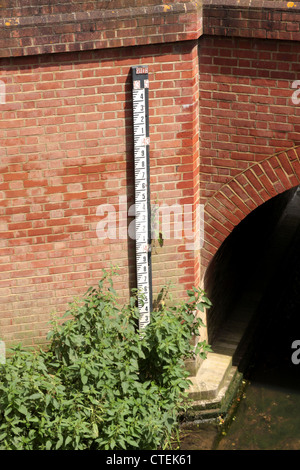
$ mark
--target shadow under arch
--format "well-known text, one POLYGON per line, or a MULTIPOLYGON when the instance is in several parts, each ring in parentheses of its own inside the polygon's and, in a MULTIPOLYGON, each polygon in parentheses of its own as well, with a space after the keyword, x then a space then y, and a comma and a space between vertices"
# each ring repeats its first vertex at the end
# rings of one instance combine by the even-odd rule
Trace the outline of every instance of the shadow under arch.
MULTIPOLYGON (((223 328, 231 314, 237 307, 242 295, 248 295, 249 301, 247 305, 249 309, 256 308, 256 297, 261 294, 260 289, 269 280, 259 277, 264 275, 263 264, 267 262, 266 255, 274 240, 274 234, 287 206, 297 191, 298 185, 272 198, 258 207, 249 214, 238 224, 224 241, 213 257, 206 271, 204 279, 204 288, 213 305, 208 312, 206 321, 209 342, 213 343, 219 335, 219 330, 223 328)), ((240 320, 243 321, 245 305, 243 300, 240 320)))
POLYGON ((208 337, 208 341, 212 344, 218 335, 218 331, 232 309, 237 297, 247 283, 252 282, 258 269, 258 260, 262 259, 272 240, 274 231, 286 207, 294 196, 300 181, 300 146, 277 154, 259 163, 253 165, 223 186, 214 196, 207 201, 205 208, 206 217, 205 222, 205 238, 204 245, 202 250, 206 255, 202 268, 204 287, 213 304, 212 308, 208 312, 206 321, 208 337))

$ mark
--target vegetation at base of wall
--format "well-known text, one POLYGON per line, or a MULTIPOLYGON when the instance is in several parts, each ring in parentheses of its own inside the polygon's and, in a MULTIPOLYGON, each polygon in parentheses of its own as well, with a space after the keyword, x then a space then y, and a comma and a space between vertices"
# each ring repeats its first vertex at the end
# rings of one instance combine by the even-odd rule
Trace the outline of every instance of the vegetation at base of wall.
POLYGON ((177 306, 169 307, 162 305, 152 314, 151 321, 141 332, 137 329, 138 313, 136 294, 132 296, 128 305, 119 307, 110 273, 103 271, 103 277, 96 288, 90 288, 82 299, 73 303, 65 315, 64 321, 53 320, 47 350, 27 350, 18 345, 4 364, 0 365, 0 449, 25 450, 144 449, 151 450, 168 447, 172 435, 178 424, 178 413, 189 405, 186 391, 190 383, 184 364, 185 360, 198 354, 204 357, 210 348, 205 341, 199 342, 196 348, 192 345, 192 337, 197 334, 203 321, 195 317, 195 309, 209 308, 210 303, 202 290, 195 288, 188 292, 188 301, 177 306))

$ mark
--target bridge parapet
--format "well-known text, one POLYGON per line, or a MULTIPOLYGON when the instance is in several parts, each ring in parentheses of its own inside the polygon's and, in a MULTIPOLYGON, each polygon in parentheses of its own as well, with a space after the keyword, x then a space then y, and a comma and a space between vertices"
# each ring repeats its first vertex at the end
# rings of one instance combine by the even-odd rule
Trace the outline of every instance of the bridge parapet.
POLYGON ((92 0, 86 3, 77 1, 57 3, 53 1, 37 0, 33 2, 22 2, 21 7, 16 0, 8 0, 2 8, 0 14, 0 57, 22 56, 75 51, 111 48, 163 43, 198 39, 202 34, 300 41, 300 8, 299 3, 267 0, 262 2, 258 0, 206 0, 200 1, 166 0, 92 0))
POLYGON ((53 1, 36 0, 29 5, 23 4, 18 8, 15 1, 9 1, 10 8, 3 8, 0 23, 2 31, 0 37, 0 57, 31 55, 75 51, 111 48, 173 42, 196 39, 202 34, 202 5, 196 2, 184 2, 180 0, 171 0, 167 4, 161 0, 134 0, 92 1, 87 3, 67 2, 58 5, 53 1))

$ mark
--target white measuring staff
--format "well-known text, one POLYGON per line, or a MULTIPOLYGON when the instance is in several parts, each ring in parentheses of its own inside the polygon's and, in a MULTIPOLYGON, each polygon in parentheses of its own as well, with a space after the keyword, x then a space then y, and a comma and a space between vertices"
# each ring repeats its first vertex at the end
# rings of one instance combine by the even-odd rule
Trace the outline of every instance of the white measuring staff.
POLYGON ((133 89, 132 93, 133 101, 133 119, 134 141, 134 160, 135 182, 135 213, 136 235, 136 266, 138 295, 138 306, 140 314, 139 321, 139 328, 141 329, 150 323, 151 306, 152 302, 151 287, 151 268, 150 263, 151 245, 149 242, 150 205, 148 188, 149 182, 149 154, 147 147, 149 144, 149 136, 147 136, 147 127, 148 113, 146 113, 148 105, 146 95, 145 84, 148 85, 148 81, 145 75, 148 75, 148 70, 144 68, 133 67, 133 89), (143 75, 143 80, 138 80, 137 75, 143 75))

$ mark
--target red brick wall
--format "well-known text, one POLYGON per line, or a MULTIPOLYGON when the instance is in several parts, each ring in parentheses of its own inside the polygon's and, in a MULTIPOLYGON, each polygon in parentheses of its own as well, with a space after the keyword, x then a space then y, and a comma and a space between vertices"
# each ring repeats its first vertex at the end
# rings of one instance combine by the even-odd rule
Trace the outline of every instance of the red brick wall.
POLYGON ((300 43, 296 42, 210 36, 201 38, 199 42, 200 72, 200 174, 201 200, 205 207, 205 244, 202 251, 202 273, 223 241, 236 225, 253 209, 275 195, 299 184, 300 106, 292 103, 293 82, 300 79, 300 43), (296 150, 288 150, 295 146, 296 150))
MULTIPOLYGON (((2 60, 0 77, 6 84, 6 104, 1 104, 0 139, 1 158, 0 189, 1 199, 0 252, 1 260, 0 283, 0 334, 8 341, 21 341, 26 344, 43 342, 52 310, 63 312, 71 299, 85 292, 88 286, 97 284, 103 268, 108 268, 111 263, 120 265, 120 274, 116 286, 121 299, 127 300, 130 288, 135 287, 134 240, 98 240, 96 233, 97 224, 101 219, 96 213, 99 204, 115 204, 118 211, 119 196, 127 196, 128 206, 133 203, 133 171, 131 78, 130 67, 137 64, 149 65, 150 94, 151 178, 151 193, 153 202, 172 204, 196 203, 199 190, 198 151, 198 89, 199 85, 197 41, 156 46, 141 46, 138 51, 132 48, 37 56, 2 60)), ((177 296, 182 296, 185 289, 198 281, 199 273, 194 254, 186 251, 184 240, 169 239, 153 255, 153 281, 155 294, 168 281, 174 281, 177 296)))
POLYGON ((20 341, 30 344, 44 341, 51 310, 64 311, 68 301, 98 281, 102 267, 107 268, 111 262, 120 266, 120 275, 117 286, 121 299, 127 300, 130 288, 135 286, 134 242, 129 239, 106 241, 97 239, 98 206, 105 203, 118 205, 120 195, 126 197, 128 206, 133 203, 133 177, 131 87, 130 67, 137 64, 149 65, 150 92, 151 178, 152 203, 193 204, 194 222, 198 202, 205 204, 205 243, 201 252, 187 250, 185 240, 168 240, 153 254, 153 280, 155 293, 168 281, 173 281, 176 293, 180 298, 191 284, 198 284, 214 254, 232 229, 253 209, 273 196, 299 183, 299 107, 291 102, 293 80, 299 80, 299 6, 293 2, 246 0, 206 0, 202 2, 166 0, 127 0, 72 2, 72 12, 67 4, 46 0, 24 1, 21 6, 14 0, 5 0, 0 16, 0 78, 6 85, 6 104, 0 104, 0 212, 0 304, 0 336, 9 341, 20 341))

